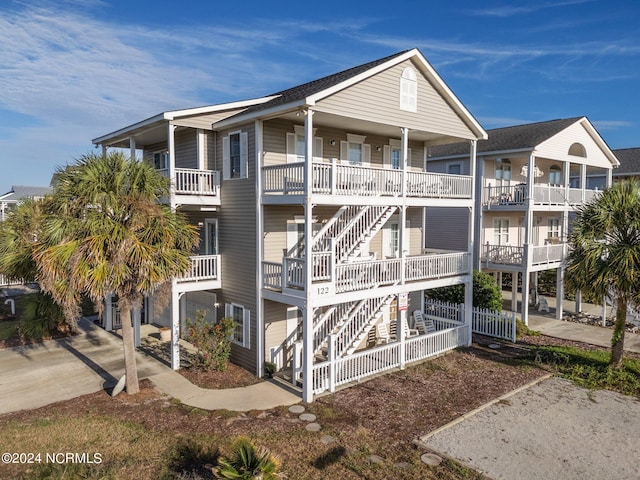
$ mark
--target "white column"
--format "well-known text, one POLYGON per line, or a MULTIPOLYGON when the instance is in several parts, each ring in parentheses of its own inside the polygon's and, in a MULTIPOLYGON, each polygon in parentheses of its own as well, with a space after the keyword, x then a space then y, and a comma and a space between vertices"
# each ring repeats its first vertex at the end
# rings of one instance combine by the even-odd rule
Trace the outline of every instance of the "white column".
POLYGON ((517 272, 512 272, 512 301, 511 299, 512 306, 512 310, 513 312, 517 312, 517 288, 519 277, 518 279, 519 273, 517 272))
POLYGON ((103 144, 102 145, 102 155, 104 158, 107 154, 107 147, 108 149, 107 145, 103 144))
MULTIPOLYGON (((564 266, 561 264, 557 269, 556 292, 556 320, 562 320, 563 316, 563 309, 564 287, 564 266)), ((563 246, 563 259, 566 258, 567 252, 567 247, 566 242, 563 246)))
POLYGON ((533 211, 532 207, 534 202, 534 192, 533 192, 535 173, 535 156, 531 154, 528 161, 528 167, 526 183, 527 185, 527 191, 525 203, 525 226, 523 263, 522 280, 521 305, 521 314, 523 322, 528 326, 528 318, 529 278, 529 274, 531 267, 531 258, 533 230, 533 211))
POLYGON ((583 204, 585 202, 586 178, 586 165, 584 164, 580 164, 580 178, 581 194, 581 198, 583 204))
POLYGON ((113 331, 113 310, 112 306, 113 300, 113 294, 108 294, 105 298, 104 322, 104 329, 107 331, 113 331))
POLYGON ((141 326, 141 310, 139 306, 135 306, 132 310, 131 316, 133 321, 134 339, 134 347, 140 347, 141 343, 141 334, 140 330, 141 326))
POLYGON ((205 159, 205 144, 206 138, 204 130, 198 128, 197 133, 197 164, 199 170, 206 170, 205 159))
POLYGON ((582 295, 581 290, 577 290, 575 296, 575 312, 578 313, 582 312, 582 295))
POLYGON ((176 126, 172 124, 168 124, 168 145, 169 159, 168 172, 169 178, 171 182, 171 206, 175 206, 175 201, 173 198, 175 191, 174 178, 175 180, 175 132, 176 126))
MULTIPOLYGON (((527 271, 522 273, 522 277, 521 308, 521 314, 523 322, 528 326, 529 294, 529 285, 530 283, 529 278, 530 274, 527 271)), ((524 255, 527 256, 526 250, 524 255)))
POLYGON ((612 185, 612 168, 608 168, 606 171, 606 180, 605 187, 608 188, 612 185))
POLYGON ((482 245, 480 240, 483 217, 482 201, 483 193, 484 159, 477 161, 477 140, 471 140, 470 165, 469 174, 473 177, 472 188, 472 198, 474 201, 474 205, 470 212, 469 230, 469 251, 472 256, 472 260, 471 264, 473 269, 480 271, 481 267, 480 262, 482 245))
POLYGON ((180 369, 180 347, 179 343, 180 337, 180 321, 179 317, 180 307, 180 294, 176 290, 176 282, 172 280, 171 299, 171 319, 172 323, 171 338, 171 367, 174 371, 180 369))
POLYGON ((137 159, 136 158, 136 144, 135 139, 132 135, 130 138, 129 136, 130 150, 130 158, 133 160, 137 159))
POLYGON ((263 266, 264 252, 264 211, 262 203, 262 188, 263 140, 263 122, 258 119, 255 123, 256 166, 256 209, 257 213, 256 224, 256 244, 257 266, 256 290, 257 294, 256 311, 256 343, 257 347, 256 370, 259 377, 264 370, 265 349, 264 332, 264 302, 262 288, 262 283, 264 276, 263 266))
POLYGON ((606 327, 607 309, 606 298, 607 297, 603 298, 602 313, 602 321, 601 325, 604 327, 606 327))
POLYGON ((407 236, 406 227, 406 192, 407 170, 409 165, 408 152, 408 140, 409 128, 401 128, 401 158, 402 180, 402 203, 400 207, 399 218, 399 226, 398 230, 399 234, 398 243, 398 256, 400 259, 400 264, 401 268, 400 273, 400 283, 405 284, 405 260, 406 254, 404 247, 407 242, 405 240, 407 236))
POLYGON ((467 345, 470 346, 472 342, 472 329, 473 307, 473 275, 471 275, 469 281, 465 282, 464 288, 465 288, 464 300, 465 300, 464 306, 465 308, 464 312, 465 318, 464 320, 469 330, 468 341, 467 345))
POLYGON ((305 206, 304 204, 305 226, 305 307, 303 311, 303 400, 310 403, 313 399, 313 376, 312 372, 313 362, 313 314, 312 281, 312 224, 313 220, 312 187, 313 171, 312 167, 313 155, 313 111, 309 109, 305 113, 305 155, 304 178, 305 206))

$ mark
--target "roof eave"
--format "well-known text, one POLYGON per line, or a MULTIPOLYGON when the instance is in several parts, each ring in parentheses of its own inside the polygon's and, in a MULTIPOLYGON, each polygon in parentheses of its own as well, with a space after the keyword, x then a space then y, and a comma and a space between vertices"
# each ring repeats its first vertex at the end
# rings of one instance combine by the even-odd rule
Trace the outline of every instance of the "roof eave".
MULTIPOLYGON (((228 118, 212 124, 212 129, 217 130, 231 127, 235 125, 258 119, 264 119, 277 116, 297 109, 313 106, 313 104, 309 103, 306 98, 300 100, 258 111, 244 114, 240 113, 228 118)), ((271 98, 277 98, 275 96, 271 98)))

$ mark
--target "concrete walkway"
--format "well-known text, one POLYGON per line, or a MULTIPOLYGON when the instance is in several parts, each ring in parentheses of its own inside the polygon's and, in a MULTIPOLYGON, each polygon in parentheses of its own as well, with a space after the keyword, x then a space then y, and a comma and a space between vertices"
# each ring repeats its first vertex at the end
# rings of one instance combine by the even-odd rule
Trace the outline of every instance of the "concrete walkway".
MULTIPOLYGON (((0 350, 0 414, 26 409, 32 409, 106 389, 110 391, 125 372, 121 339, 84 319, 79 322, 80 333, 76 336, 58 340, 52 340, 37 344, 0 350)), ((211 410, 224 408, 237 411, 262 410, 281 405, 290 405, 301 401, 300 397, 270 382, 263 382, 249 387, 223 390, 210 390, 197 387, 156 359, 138 352, 137 361, 139 378, 148 378, 163 392, 191 406, 211 410)))
MULTIPOLYGON (((545 297, 550 305, 549 312, 539 312, 531 307, 529 311, 529 327, 533 330, 537 330, 543 335, 590 344, 610 349, 613 330, 609 328, 600 327, 555 319, 555 309, 556 299, 552 297, 545 297)), ((624 350, 640 354, 640 334, 625 332, 624 350)), ((597 316, 602 316, 602 306, 582 302, 582 312, 597 316)), ((575 309, 575 303, 565 300, 563 306, 564 314, 573 313, 575 309)), ((607 315, 614 315, 610 308, 607 315)))

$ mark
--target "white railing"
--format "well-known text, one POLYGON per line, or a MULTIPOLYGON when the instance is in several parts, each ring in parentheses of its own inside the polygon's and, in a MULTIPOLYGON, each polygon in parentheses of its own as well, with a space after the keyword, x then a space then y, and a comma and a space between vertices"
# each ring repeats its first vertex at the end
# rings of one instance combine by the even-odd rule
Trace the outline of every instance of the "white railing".
MULTIPOLYGON (((576 188, 567 188, 563 186, 544 185, 534 184, 533 189, 533 203, 540 205, 552 205, 579 204, 587 202, 600 192, 596 190, 576 188)), ((527 197, 527 188, 525 184, 519 184, 511 186, 492 186, 486 187, 484 194, 484 204, 489 206, 500 205, 523 205, 527 197)))
POLYGON ((176 279, 181 282, 204 280, 215 280, 219 279, 220 265, 220 255, 198 255, 190 257, 191 263, 190 270, 183 276, 176 279))
POLYGON ((282 290, 282 277, 283 267, 282 263, 264 261, 262 262, 263 270, 263 287, 275 290, 282 290))
POLYGON ((512 342, 516 341, 516 312, 500 312, 487 309, 475 308, 474 306, 472 318, 472 332, 498 338, 509 340, 512 342))
MULTIPOLYGON (((427 334, 405 339, 405 354, 403 360, 401 356, 401 345, 398 341, 365 350, 343 357, 338 357, 334 355, 327 361, 312 365, 312 388, 315 395, 327 391, 334 391, 336 387, 361 380, 392 369, 399 368, 404 364, 422 360, 439 355, 445 352, 459 347, 468 345, 470 336, 468 325, 458 325, 453 327, 427 334)), ((335 342, 335 338, 329 341, 335 342)))
POLYGON ((534 195, 533 197, 534 203, 546 205, 552 204, 553 205, 562 205, 568 202, 566 188, 548 185, 534 185, 533 188, 534 195))
POLYGON ((472 176, 460 175, 442 174, 426 172, 417 172, 409 171, 407 174, 407 196, 413 197, 434 198, 471 198, 472 176))
POLYGON ((585 192, 585 196, 584 201, 587 202, 591 201, 593 199, 603 191, 597 190, 586 189, 584 192, 585 192))
POLYGON ((445 322, 450 326, 453 325, 455 326, 464 323, 464 304, 459 304, 435 300, 429 298, 425 298, 423 313, 425 317, 431 318, 434 322, 438 321, 445 322))
POLYGON ((21 285, 29 282, 27 282, 21 279, 12 279, 3 275, 0 274, 0 286, 21 285))
MULTIPOLYGON (((366 166, 340 165, 335 160, 330 163, 313 162, 312 167, 312 190, 313 194, 330 195, 383 196, 398 196, 402 194, 403 171, 398 170, 366 166)), ((408 171, 406 175, 406 195, 413 197, 436 198, 471 198, 472 177, 468 176, 408 171)), ((268 194, 300 194, 304 192, 304 162, 265 166, 262 170, 263 180, 263 193, 268 194)))
POLYGON ((336 266, 336 293, 340 293, 367 289, 385 285, 391 285, 400 281, 401 259, 392 259, 390 260, 379 260, 342 264, 336 266))
POLYGON ((411 281, 457 275, 461 275, 469 272, 469 254, 465 252, 456 252, 458 253, 436 254, 406 257, 405 260, 405 281, 411 281))
POLYGON ((217 196, 219 194, 220 182, 220 172, 216 171, 195 169, 179 168, 174 169, 174 187, 177 194, 217 196))
POLYGON ((491 263, 515 265, 520 265, 523 263, 524 253, 524 247, 520 246, 500 245, 485 244, 481 260, 481 261, 487 263, 491 263))
POLYGON ((536 265, 559 262, 563 260, 564 254, 564 244, 549 244, 542 246, 536 246, 532 247, 532 265, 536 265))
POLYGON ((313 348, 315 353, 325 344, 329 334, 345 319, 349 318, 354 309, 358 307, 360 302, 347 302, 331 306, 316 319, 314 319, 313 333, 314 343, 313 348))
POLYGON ((485 190, 485 194, 484 203, 489 206, 498 205, 523 205, 526 198, 526 185, 522 184, 511 186, 488 186, 485 190))
POLYGON ((396 211, 396 207, 392 206, 361 206, 358 211, 345 226, 334 238, 334 242, 337 261, 345 260, 349 255, 357 252, 364 242, 374 236, 377 231, 382 227, 387 219, 396 211))
POLYGON ((283 271, 285 284, 282 286, 289 288, 304 288, 305 284, 305 259, 294 257, 285 257, 283 260, 284 267, 283 271))
POLYGON ((382 310, 385 305, 388 305, 395 296, 389 296, 363 300, 358 304, 357 308, 352 311, 347 319, 333 336, 335 339, 335 357, 342 357, 346 351, 352 350, 352 345, 357 339, 362 332, 368 331, 373 324, 379 319, 382 314, 382 310))
POLYGON ((122 328, 122 323, 120 311, 118 307, 118 303, 116 302, 112 302, 111 305, 112 325, 112 329, 114 330, 122 328))

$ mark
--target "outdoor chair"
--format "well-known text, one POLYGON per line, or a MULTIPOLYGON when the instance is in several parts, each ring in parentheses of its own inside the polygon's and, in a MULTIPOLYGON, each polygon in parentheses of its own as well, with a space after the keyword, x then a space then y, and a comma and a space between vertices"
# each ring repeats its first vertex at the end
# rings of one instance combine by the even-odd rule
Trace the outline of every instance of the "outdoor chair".
POLYGON ((549 306, 547 300, 542 296, 539 297, 538 310, 539 312, 546 311, 544 312, 549 312, 549 306))
POLYGON ((426 333, 431 333, 436 332, 436 329, 432 319, 427 317, 426 319, 421 310, 416 310, 413 312, 414 322, 414 327, 422 334, 421 329, 426 333))
POLYGON ((392 342, 392 337, 389 331, 387 323, 381 323, 376 326, 377 334, 377 338, 378 344, 386 344, 392 342))

